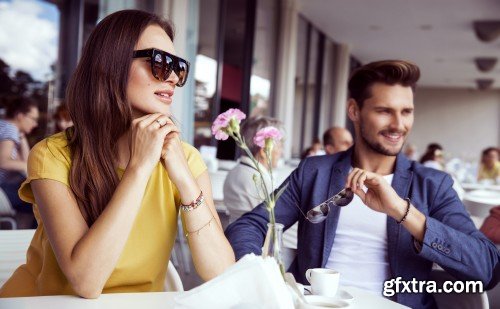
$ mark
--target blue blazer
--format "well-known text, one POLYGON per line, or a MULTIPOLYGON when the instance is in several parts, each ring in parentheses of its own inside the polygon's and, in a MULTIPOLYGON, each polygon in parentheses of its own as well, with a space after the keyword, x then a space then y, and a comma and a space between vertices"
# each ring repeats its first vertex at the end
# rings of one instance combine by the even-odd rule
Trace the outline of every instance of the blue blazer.
MULTIPOLYGON (((391 278, 402 277, 402 280, 429 280, 432 264, 436 263, 459 280, 481 280, 485 286, 492 280, 493 271, 499 260, 499 251, 474 225, 452 186, 454 182, 449 175, 443 172, 428 168, 407 159, 401 152, 397 157, 392 186, 401 198, 409 197, 413 205, 426 216, 426 229, 421 251, 417 250, 411 234, 391 217, 387 216, 388 256, 391 274, 391 278)), ((285 229, 298 222, 298 233, 297 256, 289 269, 299 282, 306 283, 305 273, 308 268, 325 267, 335 239, 337 225, 341 208, 333 206, 327 219, 320 224, 312 224, 306 220, 295 205, 301 208, 303 213, 314 207, 344 188, 351 165, 352 147, 347 151, 332 155, 306 158, 282 185, 289 184, 275 205, 276 221, 285 225, 285 229)), ((237 260, 248 253, 260 254, 267 228, 268 214, 263 203, 227 227, 226 234, 235 252, 237 260)), ((432 308, 436 307, 433 297, 425 293, 398 293, 392 299, 411 308, 432 308)))

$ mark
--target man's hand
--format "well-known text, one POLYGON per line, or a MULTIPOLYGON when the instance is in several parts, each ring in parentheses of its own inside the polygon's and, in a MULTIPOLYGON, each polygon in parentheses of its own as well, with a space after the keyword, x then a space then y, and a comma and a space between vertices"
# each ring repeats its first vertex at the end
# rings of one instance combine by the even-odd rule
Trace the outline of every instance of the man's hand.
POLYGON ((391 186, 381 175, 363 170, 355 167, 349 175, 345 186, 349 188, 357 195, 358 195, 365 205, 376 211, 384 213, 399 221, 405 215, 407 202, 405 200, 401 199, 391 186), (366 194, 362 189, 365 185, 368 189, 366 194))

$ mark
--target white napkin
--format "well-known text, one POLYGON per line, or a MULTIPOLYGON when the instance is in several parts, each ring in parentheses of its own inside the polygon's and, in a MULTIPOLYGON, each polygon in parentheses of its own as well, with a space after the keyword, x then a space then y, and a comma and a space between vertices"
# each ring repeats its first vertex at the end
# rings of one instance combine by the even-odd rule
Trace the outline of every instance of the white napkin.
POLYGON ((287 308, 294 308, 292 297, 286 285, 280 272, 279 268, 274 259, 270 258, 264 258, 250 254, 245 256, 234 265, 227 269, 224 273, 200 286, 189 291, 180 294, 174 298, 176 308, 287 308))

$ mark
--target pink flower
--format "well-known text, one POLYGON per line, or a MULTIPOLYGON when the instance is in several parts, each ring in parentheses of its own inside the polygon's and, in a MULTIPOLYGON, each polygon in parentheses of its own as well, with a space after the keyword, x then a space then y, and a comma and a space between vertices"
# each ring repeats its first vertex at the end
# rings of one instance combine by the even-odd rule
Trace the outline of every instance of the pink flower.
POLYGON ((215 120, 212 125, 212 133, 217 140, 225 140, 229 137, 228 132, 233 132, 240 129, 239 128, 240 121, 246 118, 246 116, 241 110, 237 109, 230 109, 225 112, 219 115, 215 120))
POLYGON ((270 126, 269 126, 259 130, 256 134, 253 140, 255 144, 262 148, 269 145, 270 142, 276 142, 282 139, 282 134, 277 128, 270 126))

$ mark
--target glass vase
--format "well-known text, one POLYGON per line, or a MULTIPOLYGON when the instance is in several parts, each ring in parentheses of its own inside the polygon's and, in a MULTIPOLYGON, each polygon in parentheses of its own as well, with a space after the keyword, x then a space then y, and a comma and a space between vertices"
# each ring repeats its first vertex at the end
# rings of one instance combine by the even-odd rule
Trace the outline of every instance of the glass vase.
POLYGON ((268 223, 267 225, 268 227, 262 253, 263 258, 270 257, 274 258, 280 269, 280 271, 284 276, 285 272, 285 268, 282 257, 283 245, 282 241, 282 237, 284 225, 279 223, 268 223))

